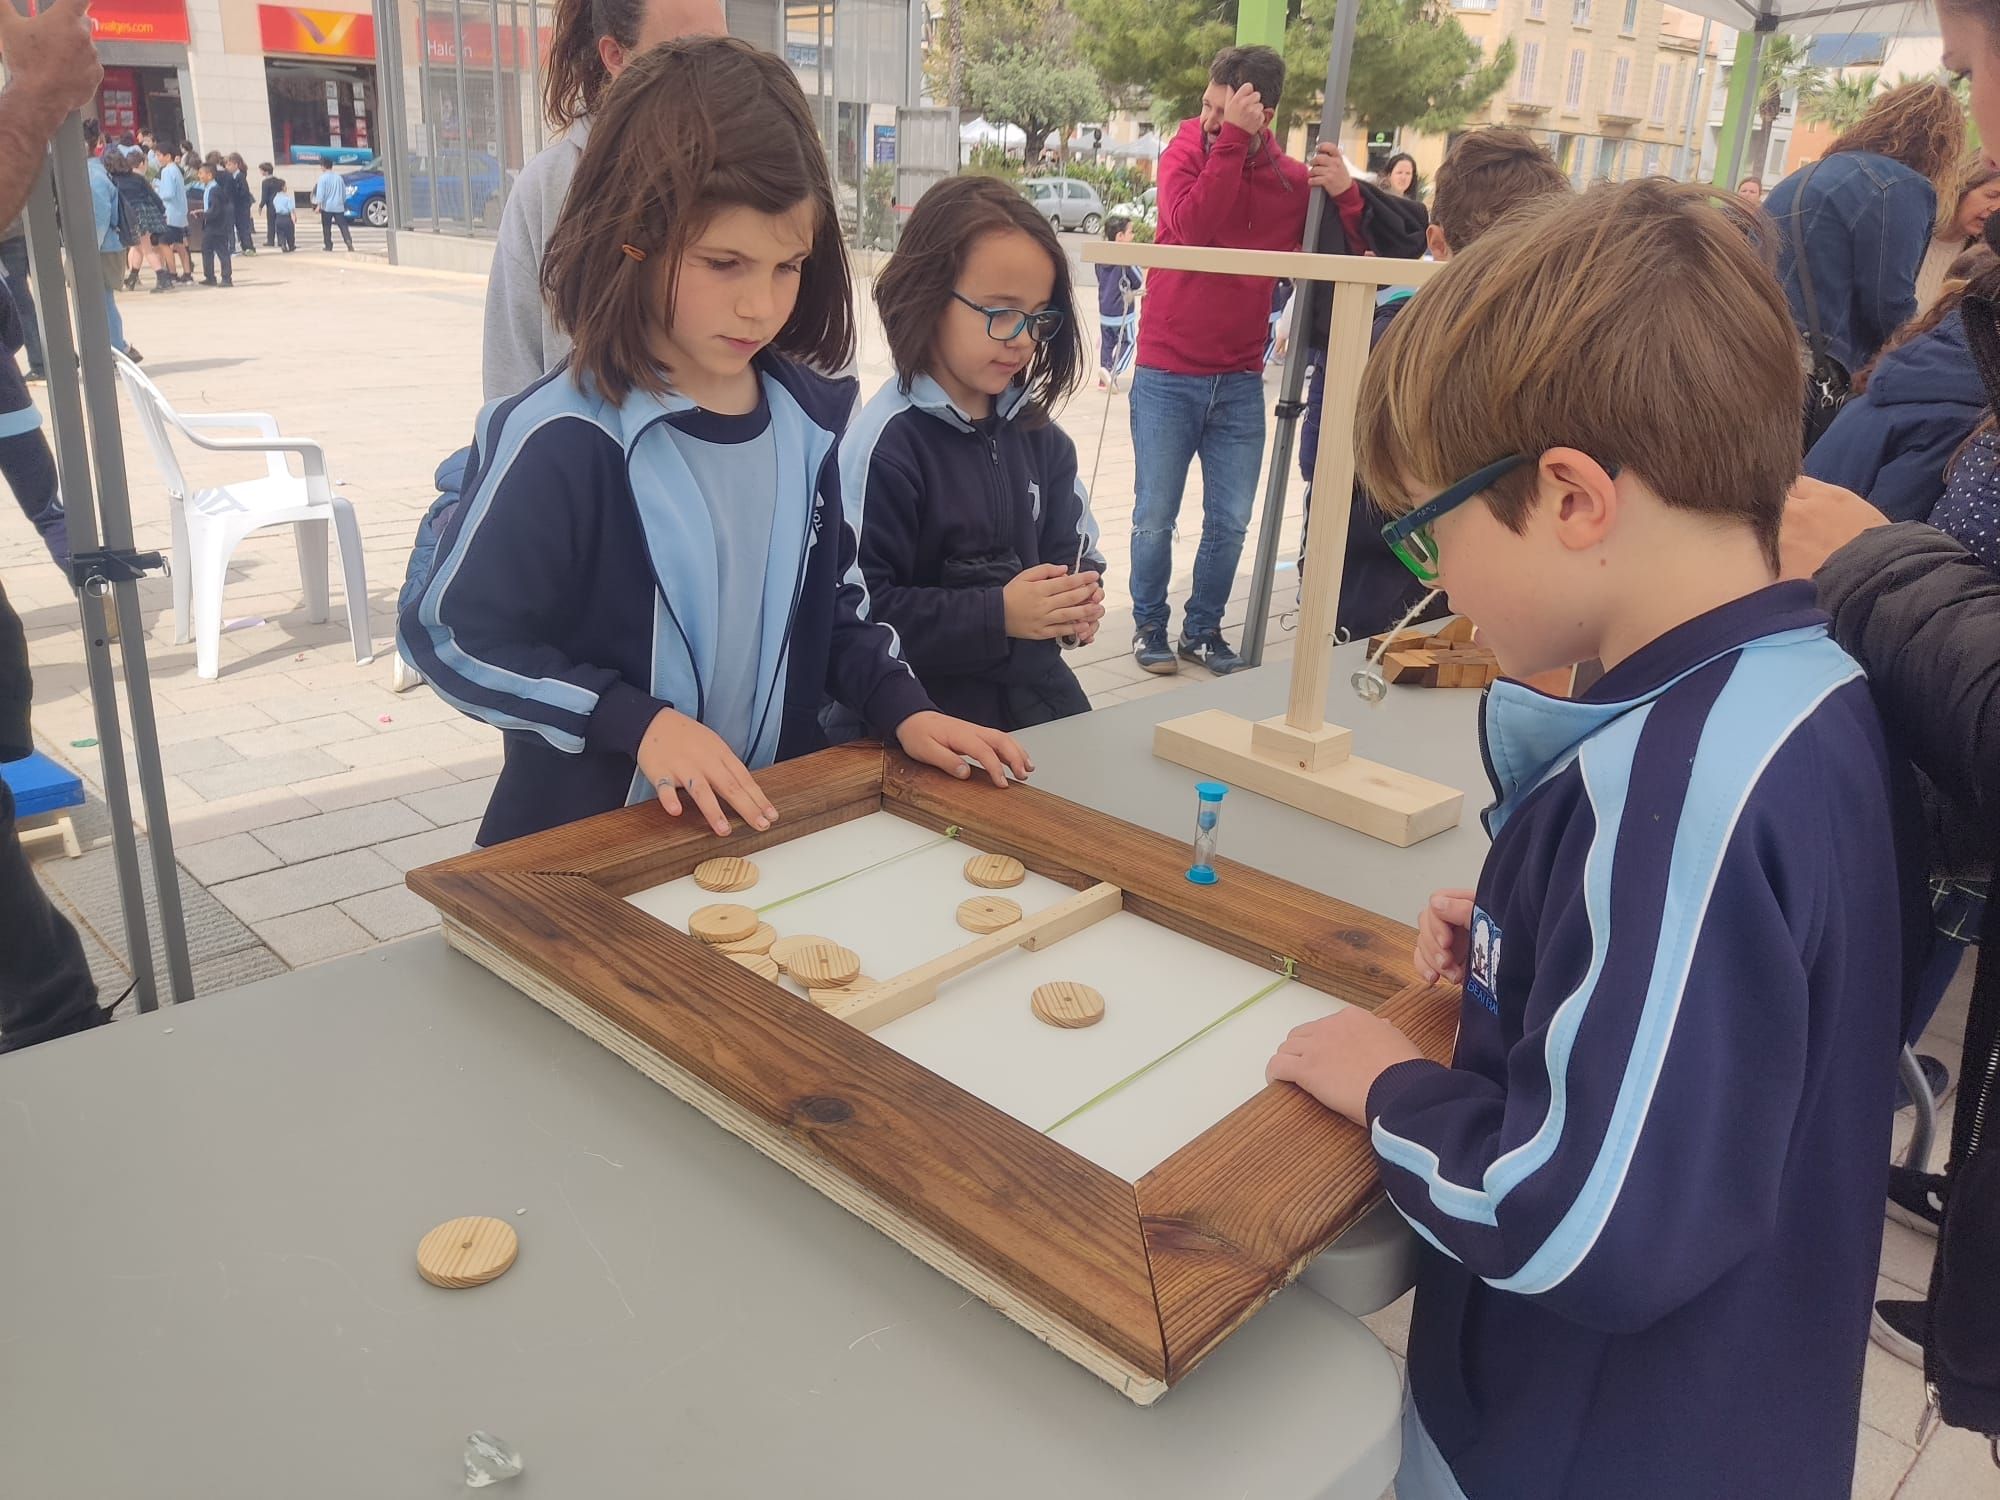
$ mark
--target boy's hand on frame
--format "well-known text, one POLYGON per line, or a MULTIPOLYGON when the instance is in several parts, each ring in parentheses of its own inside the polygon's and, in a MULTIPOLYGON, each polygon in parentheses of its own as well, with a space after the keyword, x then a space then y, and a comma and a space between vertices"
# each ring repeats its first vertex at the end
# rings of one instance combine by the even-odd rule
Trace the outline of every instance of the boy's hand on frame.
POLYGON ((673 709, 662 709, 654 718, 642 740, 636 757, 640 770, 655 787, 659 800, 671 816, 681 816, 684 795, 719 838, 728 836, 730 829, 722 804, 726 802, 750 826, 762 832, 777 819, 777 811, 727 743, 711 729, 673 709))
POLYGON ((1434 892, 1418 920, 1414 963, 1418 973, 1428 984, 1442 980, 1463 984, 1466 974, 1475 892, 1461 888, 1434 892))
POLYGON ((1077 633, 1080 625, 1102 618, 1104 611, 1098 572, 1088 571, 1072 574, 1061 564, 1047 563, 1025 569, 1002 588, 1004 629, 1009 638, 1030 640, 1051 639, 1077 633))
POLYGON ((1366 1102, 1370 1088, 1383 1071, 1400 1062, 1419 1059, 1424 1055, 1397 1027, 1351 1004, 1337 1013, 1292 1029, 1267 1066, 1267 1083, 1292 1082, 1330 1109, 1366 1129, 1366 1102))
POLYGON ((908 756, 964 780, 971 772, 967 757, 981 765, 997 787, 1006 787, 1008 771, 1023 780, 1033 771, 1033 764, 1022 747, 1009 734, 929 710, 910 715, 897 727, 896 738, 908 756))

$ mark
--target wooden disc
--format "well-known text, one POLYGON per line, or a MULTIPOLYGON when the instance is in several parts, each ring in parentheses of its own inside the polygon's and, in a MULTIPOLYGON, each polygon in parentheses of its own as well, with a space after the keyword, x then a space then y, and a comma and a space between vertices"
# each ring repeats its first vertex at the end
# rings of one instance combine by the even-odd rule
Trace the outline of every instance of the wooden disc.
POLYGON ((703 907, 692 913, 688 920, 688 931, 697 938, 711 944, 739 941, 751 937, 759 926, 758 914, 749 907, 736 904, 716 904, 703 907))
POLYGON ((809 988, 844 987, 860 975, 861 959, 850 949, 826 940, 820 940, 794 949, 784 964, 788 972, 809 988))
POLYGON ((858 976, 844 986, 808 987, 808 995, 814 1004, 827 1008, 846 1000, 865 993, 876 987, 877 981, 865 976, 858 976))
POLYGON ((1039 986, 1032 992, 1031 1005, 1036 1017, 1047 1024, 1058 1028, 1071 1029, 1092 1026, 1102 1019, 1105 1009, 1102 994, 1092 987, 1072 981, 1056 981, 1039 986))
POLYGON ((1011 888, 1021 884, 1025 877, 1025 866, 1017 859, 1005 855, 986 853, 975 855, 968 860, 964 868, 964 876, 971 883, 982 888, 997 889, 1011 888))
POLYGON ((956 914, 957 923, 963 928, 978 934, 989 934, 1020 921, 1023 911, 1017 903, 1004 897, 983 896, 968 899, 959 904, 956 914))
POLYGON ((709 859, 696 866, 693 872, 693 879, 702 889, 713 892, 734 892, 746 889, 756 884, 759 878, 758 867, 749 860, 734 856, 709 859))
POLYGON ((740 954, 767 954, 777 939, 776 931, 768 922, 760 922, 754 932, 749 936, 735 941, 715 944, 717 951, 732 956, 740 954))
POLYGON ((436 1227, 422 1237, 417 1250, 418 1270, 425 1280, 441 1288, 459 1289, 481 1285, 501 1275, 514 1263, 518 1250, 518 1236, 512 1226, 494 1217, 473 1216, 454 1219, 436 1227))
POLYGON ((780 968, 767 954, 751 952, 737 952, 726 955, 734 962, 761 978, 774 982, 780 978, 780 968))
POLYGON ((783 969, 790 973, 792 957, 802 949, 813 944, 830 944, 832 940, 812 935, 796 935, 776 939, 768 951, 773 960, 783 969))

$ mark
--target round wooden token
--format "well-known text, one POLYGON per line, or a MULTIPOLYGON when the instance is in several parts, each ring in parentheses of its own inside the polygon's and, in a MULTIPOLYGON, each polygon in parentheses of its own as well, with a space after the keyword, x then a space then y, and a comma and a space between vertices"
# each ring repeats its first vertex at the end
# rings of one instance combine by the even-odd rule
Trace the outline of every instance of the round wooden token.
POLYGON ((709 859, 696 866, 693 872, 693 879, 702 889, 713 892, 734 892, 746 889, 756 884, 759 878, 758 867, 749 860, 733 856, 709 859))
POLYGON ((848 948, 826 940, 820 940, 794 949, 785 965, 788 972, 809 988, 844 987, 860 975, 861 964, 858 955, 848 948))
POLYGON ((812 935, 796 935, 776 939, 768 951, 773 960, 785 971, 790 972, 792 957, 805 947, 815 944, 828 944, 832 940, 812 935))
POLYGON ((441 1288, 459 1289, 481 1285, 501 1275, 514 1263, 518 1250, 518 1236, 512 1226, 497 1218, 473 1216, 454 1219, 436 1227, 422 1237, 417 1250, 418 1270, 425 1280, 441 1288))
POLYGON ((966 899, 957 907, 956 920, 961 927, 978 934, 989 934, 1020 921, 1023 912, 1017 903, 1004 897, 983 896, 966 899))
POLYGON ((694 937, 711 944, 734 942, 751 937, 759 925, 757 913, 749 907, 736 904, 716 904, 703 907, 692 913, 688 920, 688 930, 694 937))
POLYGON ((844 986, 809 987, 808 996, 813 1003, 824 1008, 829 1008, 843 1001, 865 993, 875 987, 877 982, 870 977, 858 975, 844 986))
POLYGON ((780 978, 780 968, 767 954, 751 952, 739 952, 726 955, 734 962, 761 978, 774 982, 780 978))
POLYGON ((1026 871, 1022 862, 1010 856, 987 853, 975 855, 968 860, 964 868, 964 876, 971 883, 982 888, 997 889, 1011 888, 1023 883, 1026 871))
POLYGON ((767 954, 777 939, 776 931, 768 922, 760 922, 754 932, 747 937, 735 941, 715 944, 717 951, 733 956, 740 954, 767 954))
POLYGON ((1057 1028, 1072 1029, 1092 1026, 1102 1019, 1105 1009, 1102 993, 1087 985, 1070 981, 1058 981, 1040 985, 1032 992, 1031 1005, 1036 1018, 1057 1028))

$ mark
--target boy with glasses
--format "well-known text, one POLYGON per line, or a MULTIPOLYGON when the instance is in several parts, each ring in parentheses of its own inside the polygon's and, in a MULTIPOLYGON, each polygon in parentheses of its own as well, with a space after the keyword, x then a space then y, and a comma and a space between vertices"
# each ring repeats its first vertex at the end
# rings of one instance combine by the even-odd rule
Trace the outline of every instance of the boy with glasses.
POLYGON ((1859 666, 1831 640, 1809 584, 1777 583, 1779 518, 1797 467, 1802 370, 1784 298, 1735 202, 1657 179, 1603 187, 1512 215, 1429 284, 1385 336, 1364 374, 1357 437, 1363 481, 1392 519, 1383 536, 1422 582, 1448 591, 1515 678, 1596 656, 1607 674, 1573 702, 1503 680, 1484 701, 1482 734, 1496 795, 1478 890, 1437 893, 1419 921, 1417 970, 1464 991, 1453 1064, 1425 1061, 1396 1029, 1354 1008, 1294 1031, 1268 1068, 1370 1130, 1390 1198, 1425 1242, 1410 1332, 1402 1500, 1677 1500, 1689 1496, 1846 1495, 1851 1480, 1889 1150, 1905 946, 1916 888, 1899 870, 1901 780, 1859 666))

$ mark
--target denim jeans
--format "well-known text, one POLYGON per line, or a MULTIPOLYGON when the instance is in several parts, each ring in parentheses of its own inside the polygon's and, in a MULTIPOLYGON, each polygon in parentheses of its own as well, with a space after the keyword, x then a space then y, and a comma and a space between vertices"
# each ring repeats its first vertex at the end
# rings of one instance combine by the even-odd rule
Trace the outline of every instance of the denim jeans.
POLYGON ((1136 494, 1131 541, 1131 588, 1136 626, 1141 630, 1168 624, 1173 532, 1191 464, 1200 456, 1203 489, 1202 532, 1195 559, 1192 595, 1185 610, 1183 636, 1196 637, 1218 630, 1232 587, 1261 473, 1265 393, 1261 374, 1185 375, 1140 366, 1134 374, 1130 405, 1136 467, 1136 494))

